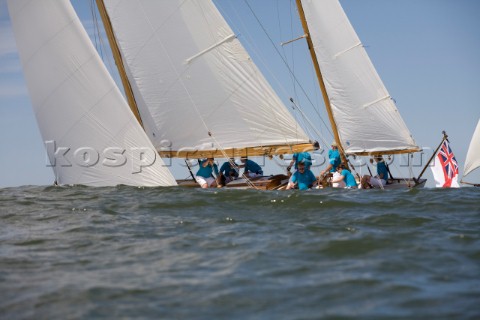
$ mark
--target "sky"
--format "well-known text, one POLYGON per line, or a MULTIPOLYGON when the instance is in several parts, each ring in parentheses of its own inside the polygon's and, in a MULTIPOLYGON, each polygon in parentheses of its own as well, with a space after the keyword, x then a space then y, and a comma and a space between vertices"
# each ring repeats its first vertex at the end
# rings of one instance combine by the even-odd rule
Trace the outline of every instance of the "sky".
MULTIPOLYGON (((421 171, 420 165, 430 156, 442 138, 442 130, 446 131, 460 168, 461 177, 469 142, 480 116, 480 19, 480 0, 339 0, 378 72, 418 145, 424 148, 425 153, 413 159, 415 175, 421 171)), ((299 37, 303 34, 291 0, 264 0, 260 1, 214 0, 218 7, 247 50, 286 105, 291 106, 288 100, 291 96, 318 127, 318 131, 326 142, 332 140, 328 127, 321 121, 327 121, 318 87, 303 39, 282 47, 279 43, 299 37), (290 68, 300 80, 301 86, 294 82, 283 61, 287 61, 290 68), (309 95, 308 101, 302 93, 302 89, 309 95)), ((49 185, 54 181, 52 169, 46 165, 46 153, 32 109, 16 47, 5 0, 0 0, 0 147, 0 187, 12 187, 24 185, 49 185)), ((90 6, 91 0, 71 0, 90 37, 95 34, 90 6)), ((171 169, 176 178, 184 178, 188 175, 183 167, 177 166, 171 169)), ((402 166, 406 160, 397 158, 394 162, 397 171, 402 172, 409 169, 402 166)), ((468 177, 468 181, 480 182, 480 172, 474 172, 468 177)), ((427 187, 433 187, 432 173, 428 169, 424 175, 428 180, 427 187)), ((106 64, 118 84, 118 76, 108 60, 106 64)), ((269 166, 266 173, 279 173, 281 168, 269 166)), ((109 60, 108 55, 104 53, 105 59, 109 60)))

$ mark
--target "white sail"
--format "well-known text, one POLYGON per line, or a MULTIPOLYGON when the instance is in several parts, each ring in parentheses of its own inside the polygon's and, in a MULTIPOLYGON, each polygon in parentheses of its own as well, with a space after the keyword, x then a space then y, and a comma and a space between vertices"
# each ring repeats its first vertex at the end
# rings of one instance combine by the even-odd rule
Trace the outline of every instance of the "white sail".
POLYGON ((469 174, 473 171, 480 167, 480 119, 477 124, 476 128, 471 140, 467 154, 464 168, 463 177, 467 176, 469 174))
POLYGON ((92 186, 110 186, 119 184, 149 186, 163 186, 176 185, 175 180, 156 153, 151 143, 134 117, 119 90, 108 73, 69 1, 65 0, 45 0, 41 1, 9 0, 8 5, 16 41, 32 103, 42 137, 46 143, 48 156, 59 184, 82 184, 92 186))
POLYGON ((332 108, 333 117, 337 126, 341 144, 346 154, 363 154, 371 152, 380 153, 410 152, 419 150, 388 92, 384 86, 356 33, 351 25, 338 0, 302 0, 303 8, 327 92, 332 108))
POLYGON ((130 1, 106 0, 105 3, 130 81, 146 132, 157 148, 169 146, 174 150, 191 149, 205 150, 308 143, 309 139, 277 96, 262 75, 211 0, 176 0, 162 1, 152 0, 130 1))

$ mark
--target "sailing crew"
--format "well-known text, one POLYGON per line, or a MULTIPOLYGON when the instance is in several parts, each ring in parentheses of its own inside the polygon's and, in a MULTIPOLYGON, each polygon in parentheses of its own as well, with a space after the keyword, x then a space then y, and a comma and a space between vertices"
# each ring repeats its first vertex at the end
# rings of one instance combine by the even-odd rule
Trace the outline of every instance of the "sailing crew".
POLYGON ((241 159, 242 164, 238 166, 240 167, 238 168, 244 168, 244 172, 243 174, 248 178, 254 178, 263 175, 263 171, 261 167, 255 162, 249 159, 245 156, 242 156, 241 159))
POLYGON ((297 167, 297 171, 293 175, 286 188, 288 190, 296 187, 300 190, 306 190, 312 187, 316 183, 317 179, 314 175, 311 170, 306 167, 305 161, 301 161, 303 162, 298 162, 297 167))
POLYGON ((389 178, 389 175, 387 167, 383 158, 381 155, 374 156, 374 159, 370 159, 371 164, 375 160, 377 168, 377 175, 372 177, 373 176, 367 175, 363 176, 361 182, 361 187, 365 189, 370 188, 376 188, 374 187, 382 188, 386 185, 389 178))
POLYGON ((333 141, 331 145, 331 149, 329 150, 328 155, 329 161, 327 167, 323 170, 321 172, 321 176, 323 176, 328 172, 332 173, 336 172, 337 166, 341 165, 341 160, 340 153, 338 149, 338 145, 337 145, 336 141, 333 141))
POLYGON ((219 174, 217 165, 214 161, 213 157, 199 162, 199 169, 195 175, 195 179, 199 185, 203 188, 216 187, 217 185, 216 180, 213 176, 213 172, 217 177, 219 174))
POLYGON ((352 188, 357 188, 357 184, 355 178, 352 173, 348 170, 344 164, 341 164, 337 166, 336 171, 340 175, 335 175, 332 179, 332 184, 334 187, 337 182, 337 187, 352 188), (340 183, 344 181, 344 185, 340 183))
POLYGON ((292 167, 293 164, 296 171, 297 169, 298 171, 298 163, 305 161, 305 165, 307 170, 310 170, 310 168, 312 164, 311 156, 309 152, 301 152, 297 153, 294 153, 292 157, 292 159, 288 167, 287 166, 287 171, 290 171, 292 167))
POLYGON ((238 178, 239 174, 238 170, 235 164, 235 160, 234 158, 230 158, 230 160, 223 163, 220 169, 218 180, 217 182, 219 186, 224 186, 230 182, 238 178))

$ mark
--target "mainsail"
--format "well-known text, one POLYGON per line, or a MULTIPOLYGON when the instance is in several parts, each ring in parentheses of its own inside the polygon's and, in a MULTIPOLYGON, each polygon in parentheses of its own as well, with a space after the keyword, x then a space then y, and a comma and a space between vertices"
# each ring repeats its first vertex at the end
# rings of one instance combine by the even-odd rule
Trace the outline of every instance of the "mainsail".
POLYGON ((291 153, 298 148, 306 148, 309 139, 262 75, 211 0, 180 0, 158 1, 153 0, 131 1, 105 0, 105 5, 135 98, 147 134, 160 153, 176 157, 188 157, 194 151, 204 151, 203 155, 211 154, 217 156, 238 154, 239 148, 250 155, 291 153))
POLYGON ((473 171, 480 167, 480 119, 477 124, 476 128, 471 140, 467 154, 464 168, 463 177, 465 177, 473 171))
POLYGON ((336 127, 340 144, 345 154, 355 154, 359 155, 372 154, 407 153, 421 150, 416 144, 398 111, 393 101, 377 73, 356 33, 351 25, 338 0, 297 0, 299 11, 304 12, 306 33, 309 33, 321 72, 333 119, 332 127, 336 127))
POLYGON ((119 184, 149 186, 163 186, 176 185, 175 180, 155 151, 153 146, 133 115, 119 90, 103 64, 69 1, 65 0, 47 0, 41 1, 9 0, 8 5, 18 49, 23 67, 33 106, 42 137, 47 144, 48 155, 58 184, 83 184, 91 186, 110 186, 119 184))

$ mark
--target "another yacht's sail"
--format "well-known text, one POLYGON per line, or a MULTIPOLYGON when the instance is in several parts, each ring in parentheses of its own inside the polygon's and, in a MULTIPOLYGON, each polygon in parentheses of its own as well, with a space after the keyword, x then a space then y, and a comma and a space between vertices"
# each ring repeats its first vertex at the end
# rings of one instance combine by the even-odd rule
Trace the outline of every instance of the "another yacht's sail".
POLYGON ((164 1, 150 0, 132 1, 104 0, 125 65, 146 132, 159 151, 166 146, 172 148, 172 156, 188 156, 181 150, 229 150, 243 148, 252 148, 248 154, 281 153, 291 153, 293 144, 310 143, 308 138, 264 78, 211 0, 174 0, 164 1), (269 151, 259 147, 283 148, 283 152, 269 151))
POLYGON ((480 120, 479 120, 476 127, 475 131, 472 137, 467 154, 464 168, 463 177, 465 177, 473 171, 480 167, 480 120))
POLYGON ((301 0, 309 30, 321 71, 337 128, 341 144, 346 154, 391 153, 402 153, 419 151, 419 147, 415 143, 410 133, 376 71, 365 50, 338 1, 339 0, 301 0))
POLYGON ((9 0, 8 5, 18 48, 33 106, 42 137, 46 141, 48 153, 58 184, 83 184, 93 186, 106 186, 122 184, 148 186, 161 186, 176 185, 175 180, 158 156, 148 138, 132 114, 121 93, 108 73, 68 0, 45 0, 41 1, 9 0))

